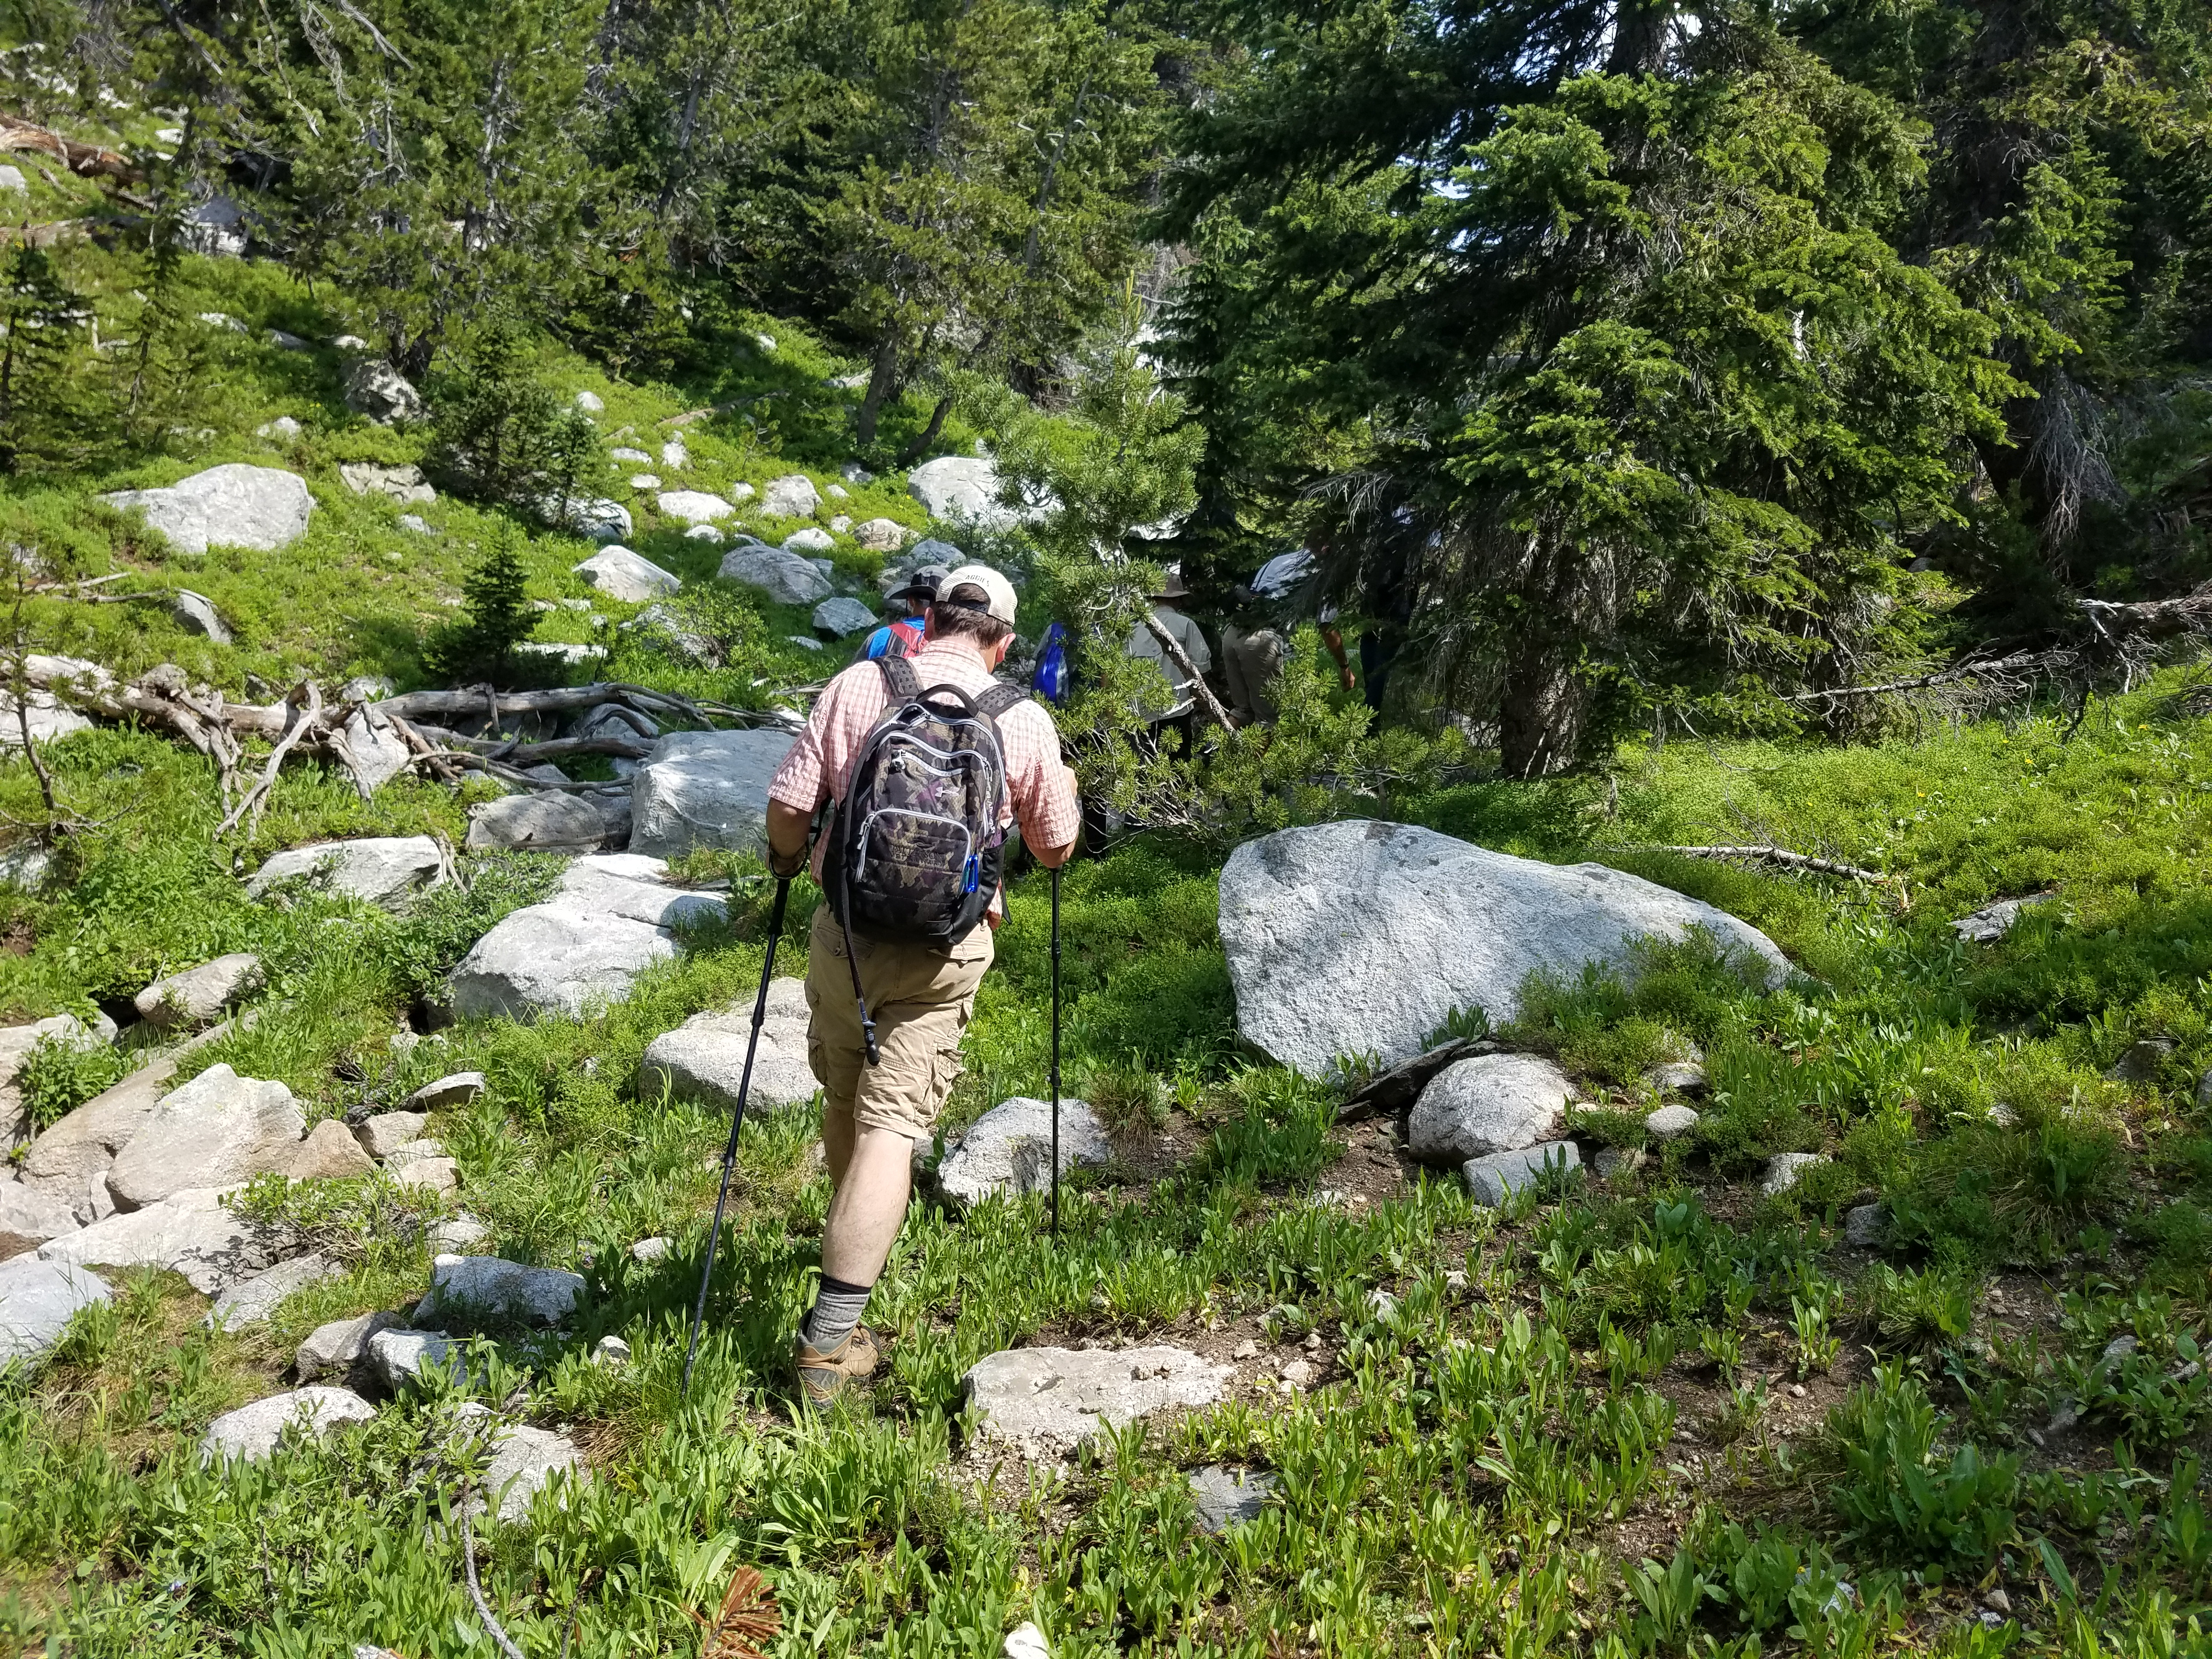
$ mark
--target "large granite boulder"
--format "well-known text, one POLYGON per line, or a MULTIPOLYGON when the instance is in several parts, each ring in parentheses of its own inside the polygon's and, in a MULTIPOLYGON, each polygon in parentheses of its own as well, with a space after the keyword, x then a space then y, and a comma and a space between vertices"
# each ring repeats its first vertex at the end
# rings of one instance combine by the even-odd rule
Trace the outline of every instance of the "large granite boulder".
POLYGON ((618 544, 610 545, 572 567, 572 574, 582 576, 595 590, 625 603, 646 603, 681 590, 682 579, 640 555, 618 544))
POLYGON ((606 838, 606 826, 598 808, 577 793, 550 791, 502 797, 471 808, 465 844, 469 848, 544 851, 574 853, 596 850, 606 838))
POLYGON ((232 1028, 228 1021, 187 1041, 167 1054, 151 1061, 54 1123, 36 1138, 23 1158, 18 1179, 23 1188, 70 1202, 83 1223, 112 1212, 113 1204, 104 1177, 115 1156, 153 1114, 182 1061, 195 1050, 218 1039, 232 1028))
POLYGON ((698 846, 741 849, 757 846, 763 831, 769 782, 793 744, 788 733, 762 730, 671 733, 659 739, 651 757, 631 778, 631 852, 652 857, 675 858, 698 846))
POLYGON ((831 594, 831 581, 813 564, 801 556, 756 544, 742 544, 724 556, 718 570, 722 580, 757 587, 777 603, 809 605, 831 594))
POLYGON ((1471 1158, 1524 1148, 1556 1138, 1567 1103, 1577 1097, 1572 1083, 1550 1060, 1532 1054, 1492 1054, 1464 1059, 1449 1065, 1425 1086, 1409 1115, 1408 1151, 1416 1158, 1439 1165, 1458 1165, 1471 1158))
POLYGON ((589 1006, 622 1000, 636 974, 652 963, 674 956, 678 925, 723 915, 721 899, 674 887, 665 882, 665 863, 657 859, 627 854, 580 857, 571 863, 555 896, 544 902, 512 912, 479 940, 449 977, 454 1008, 464 1018, 499 1015, 527 1020, 549 1011, 579 1018, 589 1006))
POLYGON ((978 1414, 984 1437, 1008 1441, 1033 1458, 1070 1453, 1091 1437, 1102 1422, 1118 1428, 1158 1411, 1208 1406, 1223 1398, 1234 1370, 1179 1347, 1158 1346, 1079 1352, 1048 1347, 1007 1350, 988 1356, 969 1370, 963 1380, 968 1401, 978 1414))
POLYGON ((282 1082, 239 1077, 229 1065, 218 1064, 167 1096, 118 1155, 106 1176, 118 1210, 139 1210, 184 1190, 228 1187, 264 1171, 282 1170, 290 1163, 306 1129, 304 1113, 282 1082))
POLYGON ((23 1186, 20 1182, 0 1182, 0 1262, 32 1252, 52 1239, 78 1229, 73 1206, 67 1201, 23 1186))
POLYGON ((305 533, 314 502, 305 482, 285 470, 234 463, 213 467, 161 489, 112 492, 100 498, 118 507, 138 509, 149 526, 158 531, 180 552, 199 556, 213 546, 234 546, 270 552, 286 547, 305 533))
POLYGON ((263 1462, 273 1454, 287 1429, 316 1438, 339 1424, 366 1422, 375 1415, 375 1407, 348 1389, 316 1385, 285 1392, 258 1401, 213 1419, 200 1443, 200 1462, 204 1465, 236 1461, 263 1462))
POLYGON ((769 483, 763 493, 761 510, 767 514, 783 517, 811 517, 820 509, 822 499, 813 483, 802 473, 781 476, 769 483))
POLYGON ((103 1280, 81 1267, 22 1256, 0 1265, 0 1368, 13 1361, 34 1361, 44 1357, 56 1344, 73 1316, 81 1308, 109 1300, 109 1287, 103 1280))
POLYGON ((607 498, 548 496, 539 505, 548 521, 601 543, 624 541, 633 534, 634 524, 629 510, 620 502, 607 498))
POLYGON ((281 884, 301 881, 312 888, 368 902, 395 911, 404 909, 416 895, 444 882, 447 862, 437 842, 428 835, 320 842, 282 851, 271 856, 246 884, 247 895, 259 900, 281 884))
POLYGON ((1237 848, 1219 878, 1219 925, 1245 1037, 1276 1060, 1317 1076, 1340 1057, 1373 1054, 1389 1066, 1417 1055, 1454 1010, 1483 1009, 1496 1025, 1515 1017, 1523 981, 1536 971, 1576 975, 1589 963, 1632 973, 1640 939, 1680 940, 1693 927, 1706 930, 1767 985, 1779 984, 1790 967, 1764 933, 1724 912, 1646 880, 1591 863, 1562 867, 1491 851, 1419 828, 1370 820, 1353 820, 1284 830, 1237 848))
POLYGON ((40 1246, 36 1259, 69 1267, 159 1267, 179 1272, 196 1290, 211 1297, 269 1268, 274 1255, 258 1231, 223 1206, 219 1189, 204 1188, 171 1194, 166 1200, 138 1211, 115 1214, 40 1246))
MULTIPOLYGON (((1012 1196, 1046 1192, 1051 1183, 1052 1113, 1049 1101, 1017 1096, 1000 1103, 971 1124, 944 1157, 936 1173, 936 1184, 946 1195, 972 1204, 996 1192, 1012 1196)), ((1063 1176, 1074 1167, 1105 1164, 1112 1152, 1103 1127, 1085 1101, 1063 1097, 1060 1111, 1060 1169, 1063 1176)))
MULTIPOLYGON (((656 1099, 665 1087, 673 1098, 703 1101, 722 1110, 734 1110, 750 1040, 753 1001, 750 997, 724 1010, 696 1014, 678 1029, 662 1034, 647 1047, 641 1060, 639 1090, 641 1098, 656 1099)), ((772 979, 759 1042, 754 1058, 747 1109, 771 1110, 807 1104, 819 1086, 808 1063, 806 1041, 809 1012, 804 980, 791 977, 772 979)))

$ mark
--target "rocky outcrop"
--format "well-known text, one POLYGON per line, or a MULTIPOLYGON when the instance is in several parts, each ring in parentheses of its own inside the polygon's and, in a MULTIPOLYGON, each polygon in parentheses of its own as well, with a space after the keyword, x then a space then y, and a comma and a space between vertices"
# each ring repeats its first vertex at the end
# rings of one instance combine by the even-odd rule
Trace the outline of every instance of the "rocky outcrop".
POLYGON ((1523 1149, 1555 1137, 1568 1103, 1577 1097, 1571 1082, 1550 1060, 1532 1054, 1492 1054, 1456 1060, 1436 1076, 1423 1091, 1409 1115, 1407 1148, 1415 1158, 1440 1165, 1461 1164, 1472 1158, 1523 1149))
POLYGON ((270 552, 289 545, 305 533, 314 502, 303 479, 285 470, 233 463, 210 468, 166 488, 111 493, 100 498, 116 507, 139 511, 149 526, 160 532, 178 551, 201 556, 215 546, 232 546, 270 552))
POLYGON ((1223 1398, 1233 1370, 1181 1348, 1160 1346, 1115 1350, 1073 1351, 1050 1347, 1014 1349, 989 1355, 969 1370, 963 1382, 968 1401, 977 1409, 984 1437, 1011 1442, 1027 1456, 1065 1455, 1091 1437, 1102 1422, 1117 1428, 1164 1409, 1202 1407, 1223 1398))
MULTIPOLYGON (((944 1157, 936 1171, 935 1185, 948 1196, 972 1204, 994 1193, 1014 1197, 1048 1190, 1052 1170, 1052 1126, 1050 1102, 1018 1096, 998 1104, 971 1124, 944 1157)), ((1105 1130, 1089 1105, 1080 1099, 1062 1098, 1060 1115, 1060 1169, 1063 1177, 1074 1167, 1104 1164, 1112 1153, 1105 1130)))
POLYGON ((447 860, 437 842, 428 835, 320 842, 282 851, 271 856, 246 884, 248 896, 260 900, 282 884, 298 882, 307 888, 362 900, 394 911, 403 910, 417 894, 442 884, 447 876, 447 860))
POLYGON ((285 1170, 295 1153, 307 1125, 301 1108, 283 1082, 240 1078, 229 1066, 217 1064, 166 1097, 120 1152, 107 1173, 107 1185, 119 1210, 137 1210, 185 1190, 229 1187, 264 1171, 285 1170))
MULTIPOLYGON (((672 1098, 703 1101, 720 1111, 734 1110, 750 1038, 753 1003, 749 998, 724 1010, 700 1012, 648 1045, 640 1063, 639 1094, 642 1099, 656 1099, 665 1087, 672 1098)), ((772 980, 748 1096, 749 1109, 772 1110, 808 1103, 818 1086, 807 1060, 806 1032, 809 1015, 803 979, 783 977, 772 980)))
POLYGON ((670 886, 665 880, 665 865, 661 860, 626 854, 580 857, 571 864, 556 896, 546 902, 514 911, 477 943, 449 977, 454 1008, 463 1018, 497 1015, 527 1019, 549 1010, 578 1017, 592 1004, 617 1001, 626 996, 635 975, 650 963, 675 955, 675 927, 693 918, 720 917, 725 907, 719 898, 670 886))
POLYGON ((611 545, 572 567, 572 573, 583 577, 596 590, 622 602, 642 604, 678 592, 683 585, 679 577, 618 544, 611 545))
POLYGON ((755 543, 742 544, 724 556, 718 570, 720 579, 759 588, 774 602, 794 605, 811 605, 830 595, 832 586, 828 578, 805 557, 755 543))
POLYGON ((1590 963, 1632 975, 1642 939, 1681 939, 1692 927, 1704 928, 1765 984, 1779 984, 1789 964, 1765 934, 1726 913, 1644 879, 1593 864, 1559 866, 1490 851, 1417 827, 1355 819, 1281 831, 1237 848, 1219 878, 1219 924, 1245 1037, 1278 1061, 1319 1076, 1341 1056, 1376 1055, 1388 1066, 1419 1054, 1454 1009, 1482 1009, 1497 1025, 1517 1013, 1522 985, 1533 972, 1577 975, 1590 963))
POLYGON ((769 782, 792 746, 788 733, 761 730, 676 733, 663 737, 631 780, 631 852, 650 857, 677 858, 697 847, 747 848, 757 846, 763 831, 769 782))

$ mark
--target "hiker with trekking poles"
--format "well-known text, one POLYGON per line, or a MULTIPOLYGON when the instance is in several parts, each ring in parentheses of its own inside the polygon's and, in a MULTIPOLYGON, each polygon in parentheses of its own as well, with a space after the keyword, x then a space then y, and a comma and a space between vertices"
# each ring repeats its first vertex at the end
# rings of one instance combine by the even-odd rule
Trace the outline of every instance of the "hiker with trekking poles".
MULTIPOLYGON (((825 896, 812 917, 806 978, 809 1062, 824 1092, 823 1140, 835 1191, 823 1234, 820 1291, 793 1340, 793 1364, 802 1398, 819 1407, 874 1371, 878 1354, 860 1317, 902 1223, 908 1202, 914 1143, 928 1139, 960 1070, 958 1045, 994 952, 992 932, 1005 914, 1000 878, 1007 830, 1018 822, 1024 846, 1053 873, 1055 1036, 1052 1084, 1057 1106, 1058 872, 1074 848, 1080 821, 1077 790, 1045 707, 993 676, 1012 640, 1017 596, 1000 572, 972 563, 947 573, 928 608, 923 642, 913 654, 860 660, 830 680, 770 785, 767 819, 769 866, 778 883, 754 1034, 757 1042, 790 880, 806 866, 811 829, 825 802, 832 808, 812 846, 811 870, 825 896)), ((726 1198, 750 1073, 750 1054, 722 1174, 726 1198)), ((687 1388, 708 1283, 702 1275, 685 1373, 687 1388)))

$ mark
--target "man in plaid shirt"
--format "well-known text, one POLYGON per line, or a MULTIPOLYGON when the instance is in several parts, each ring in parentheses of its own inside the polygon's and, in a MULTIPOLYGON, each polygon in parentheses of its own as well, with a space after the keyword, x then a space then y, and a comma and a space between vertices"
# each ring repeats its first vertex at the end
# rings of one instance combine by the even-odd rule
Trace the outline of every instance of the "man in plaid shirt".
MULTIPOLYGON (((913 1143, 927 1139, 960 1071, 958 1044, 994 951, 991 933, 1004 915, 1003 892, 993 895, 986 926, 949 946, 857 938, 852 943, 861 984, 876 1024, 880 1064, 868 1066, 842 933, 826 903, 815 910, 807 979, 810 1064, 824 1090, 823 1146, 836 1190, 823 1234, 821 1289, 794 1341, 794 1365, 805 1399, 823 1406, 875 1369, 878 1351, 860 1318, 908 1206, 913 1143)), ((767 821, 770 868, 779 876, 794 875, 805 863, 810 823, 824 800, 843 802, 855 759, 891 701, 884 676, 873 660, 860 661, 832 678, 770 785, 767 821)), ((1015 592, 1000 573, 973 563, 948 573, 929 609, 923 645, 908 659, 921 688, 951 684, 972 696, 988 690, 1013 636, 1015 592)), ((1072 854, 1081 821, 1073 774, 1060 762, 1057 731, 1042 704, 1024 700, 996 718, 1009 792, 1001 825, 1018 823, 1025 846, 1047 867, 1059 866, 1072 854)), ((811 870, 821 879, 828 834, 814 845, 811 870)))

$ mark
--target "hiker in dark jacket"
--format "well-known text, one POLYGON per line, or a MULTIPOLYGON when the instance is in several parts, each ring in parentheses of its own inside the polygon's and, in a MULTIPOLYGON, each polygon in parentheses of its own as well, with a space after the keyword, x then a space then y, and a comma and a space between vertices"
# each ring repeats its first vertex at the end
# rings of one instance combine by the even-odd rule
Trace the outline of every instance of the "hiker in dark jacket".
POLYGON ((921 648, 925 635, 927 613, 948 572, 944 566, 925 565, 914 571, 905 584, 887 596, 888 600, 906 603, 909 615, 878 628, 866 637, 854 660, 872 660, 888 656, 898 658, 910 657, 921 648))

